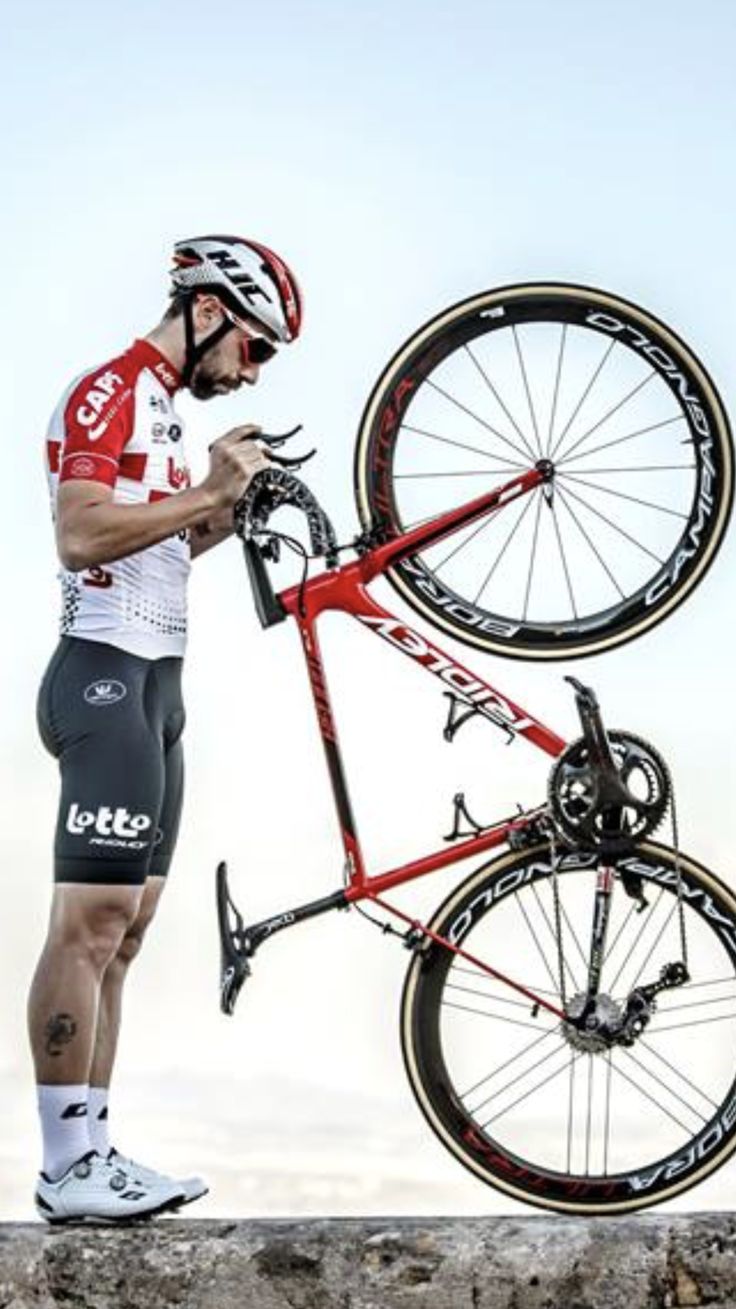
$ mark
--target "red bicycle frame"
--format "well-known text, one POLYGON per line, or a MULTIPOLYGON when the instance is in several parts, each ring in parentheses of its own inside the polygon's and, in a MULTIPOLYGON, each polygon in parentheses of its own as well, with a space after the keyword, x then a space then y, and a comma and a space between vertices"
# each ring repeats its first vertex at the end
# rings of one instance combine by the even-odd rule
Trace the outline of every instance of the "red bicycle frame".
POLYGON ((278 618, 292 616, 298 624, 341 829, 346 861, 346 885, 338 893, 244 929, 249 953, 253 953, 259 942, 282 928, 332 908, 342 908, 367 898, 409 925, 410 930, 437 941, 562 1019, 563 1011, 433 932, 381 898, 385 891, 469 857, 503 845, 539 817, 538 810, 499 822, 456 841, 453 845, 377 875, 366 873, 354 817, 316 627, 321 613, 337 610, 350 614, 370 630, 434 675, 462 702, 512 736, 522 736, 554 758, 564 750, 566 742, 537 719, 375 601, 366 590, 370 582, 403 559, 440 540, 482 516, 527 493, 546 481, 546 468, 542 464, 470 502, 371 549, 347 565, 323 573, 277 594, 278 618))

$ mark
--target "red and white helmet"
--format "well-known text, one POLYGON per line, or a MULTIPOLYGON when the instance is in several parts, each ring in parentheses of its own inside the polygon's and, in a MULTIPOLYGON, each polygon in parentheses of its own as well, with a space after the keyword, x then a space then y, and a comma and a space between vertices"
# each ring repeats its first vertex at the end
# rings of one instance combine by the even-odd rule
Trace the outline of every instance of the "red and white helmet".
POLYGON ((255 241, 231 235, 210 235, 177 242, 174 249, 174 266, 170 273, 175 289, 185 291, 210 290, 222 295, 234 313, 243 313, 257 320, 271 330, 280 342, 292 342, 298 337, 301 327, 303 304, 298 282, 288 266, 275 252, 255 241))

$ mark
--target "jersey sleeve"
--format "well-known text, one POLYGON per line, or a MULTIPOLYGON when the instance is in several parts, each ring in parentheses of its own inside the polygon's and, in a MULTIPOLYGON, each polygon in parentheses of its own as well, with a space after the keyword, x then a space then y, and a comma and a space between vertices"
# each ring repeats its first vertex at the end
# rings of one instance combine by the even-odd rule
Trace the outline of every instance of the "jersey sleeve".
POLYGON ((112 487, 117 479, 121 455, 133 432, 135 403, 134 384, 121 362, 115 363, 87 375, 75 386, 64 409, 62 446, 60 452, 59 481, 88 480, 99 482, 112 487))

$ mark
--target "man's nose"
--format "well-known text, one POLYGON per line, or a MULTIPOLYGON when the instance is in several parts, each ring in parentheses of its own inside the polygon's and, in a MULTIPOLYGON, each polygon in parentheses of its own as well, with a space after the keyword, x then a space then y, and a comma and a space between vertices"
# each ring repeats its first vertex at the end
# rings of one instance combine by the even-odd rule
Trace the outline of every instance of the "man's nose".
POLYGON ((260 372, 260 365, 250 362, 243 361, 239 370, 239 375, 242 381, 249 385, 254 385, 258 380, 260 372))

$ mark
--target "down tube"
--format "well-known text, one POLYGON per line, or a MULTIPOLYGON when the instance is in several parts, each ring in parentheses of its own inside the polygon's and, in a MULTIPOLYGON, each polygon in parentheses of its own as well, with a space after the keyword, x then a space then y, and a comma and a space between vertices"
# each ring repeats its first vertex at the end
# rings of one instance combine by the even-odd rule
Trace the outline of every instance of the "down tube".
POLYGON ((365 626, 440 679, 449 690, 454 692, 468 704, 472 704, 483 717, 514 736, 521 735, 555 758, 565 749, 567 742, 473 672, 455 661, 413 629, 377 604, 363 586, 358 586, 355 607, 351 605, 350 612, 365 626))
POLYGON ((339 817, 350 879, 364 880, 365 875, 361 851, 333 714, 326 681, 324 667, 314 620, 299 617, 298 624, 303 646, 316 712, 339 817))

